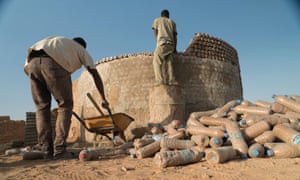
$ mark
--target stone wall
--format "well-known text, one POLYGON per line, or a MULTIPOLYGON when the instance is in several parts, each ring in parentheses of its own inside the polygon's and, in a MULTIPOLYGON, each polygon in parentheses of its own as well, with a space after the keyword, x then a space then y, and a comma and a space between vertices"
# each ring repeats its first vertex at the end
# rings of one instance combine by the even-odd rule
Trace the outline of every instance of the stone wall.
MULTIPOLYGON (((185 121, 191 112, 209 110, 223 105, 229 100, 242 98, 242 86, 238 56, 235 49, 223 40, 205 34, 197 33, 189 45, 185 52, 179 53, 175 56, 174 65, 174 72, 177 80, 184 90, 185 98, 186 118, 182 121, 185 121)), ((153 53, 137 53, 135 54, 123 55, 102 59, 97 64, 97 69, 100 73, 104 83, 106 96, 114 113, 121 112, 128 114, 134 118, 135 122, 130 125, 126 133, 127 135, 144 126, 149 122, 149 92, 154 84, 154 74, 152 65, 153 53)), ((85 70, 78 79, 74 96, 76 96, 77 112, 81 116, 85 118, 100 115, 96 109, 86 96, 88 92, 100 103, 100 97, 90 75, 85 70)))

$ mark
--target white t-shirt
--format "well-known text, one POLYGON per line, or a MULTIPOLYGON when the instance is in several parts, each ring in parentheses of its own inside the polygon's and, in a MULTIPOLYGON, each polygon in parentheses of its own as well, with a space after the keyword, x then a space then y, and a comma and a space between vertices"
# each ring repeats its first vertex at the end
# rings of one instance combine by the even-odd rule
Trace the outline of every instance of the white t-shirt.
POLYGON ((29 62, 29 56, 33 49, 34 50, 39 50, 43 49, 50 57, 70 73, 73 73, 83 65, 86 67, 95 68, 95 66, 92 58, 82 45, 71 39, 66 38, 64 37, 57 36, 53 37, 49 37, 37 42, 33 46, 28 49, 28 56, 27 56, 24 68, 25 73, 28 74, 28 68, 27 66, 29 62))

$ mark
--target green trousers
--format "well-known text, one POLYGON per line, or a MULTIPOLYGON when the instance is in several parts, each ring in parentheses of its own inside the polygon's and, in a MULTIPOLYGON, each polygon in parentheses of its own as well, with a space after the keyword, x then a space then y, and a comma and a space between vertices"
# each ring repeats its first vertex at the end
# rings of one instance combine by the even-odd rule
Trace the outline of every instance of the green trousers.
POLYGON ((158 46, 156 48, 154 53, 153 64, 155 79, 156 83, 163 84, 170 84, 173 80, 174 82, 173 68, 173 64, 172 66, 173 60, 174 45, 165 44, 164 45, 158 46))

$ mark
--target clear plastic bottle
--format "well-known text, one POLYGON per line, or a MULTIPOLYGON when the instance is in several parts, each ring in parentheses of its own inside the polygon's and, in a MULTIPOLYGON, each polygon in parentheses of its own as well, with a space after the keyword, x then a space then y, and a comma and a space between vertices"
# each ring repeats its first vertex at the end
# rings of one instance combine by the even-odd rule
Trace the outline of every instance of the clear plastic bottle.
POLYGON ((198 134, 206 135, 212 137, 222 137, 226 136, 226 133, 222 130, 218 128, 210 128, 203 126, 202 127, 196 126, 188 126, 186 129, 187 133, 191 134, 192 135, 200 135, 198 134))
POLYGON ((223 138, 217 137, 211 137, 209 143, 210 147, 214 148, 221 147, 223 144, 223 138))
POLYGON ((276 138, 274 135, 273 131, 271 130, 269 130, 262 133, 262 134, 254 138, 254 142, 262 144, 274 142, 276 138))
POLYGON ((204 125, 200 123, 200 121, 195 118, 190 117, 187 121, 187 127, 192 126, 200 126, 200 127, 204 126, 204 125))
POLYGON ((204 117, 201 117, 199 121, 204 125, 211 126, 224 126, 224 122, 225 123, 227 119, 225 118, 218 118, 206 116, 202 116, 204 117))
POLYGON ((193 118, 198 119, 204 116, 210 116, 214 114, 215 112, 216 114, 217 109, 213 109, 213 110, 204 111, 198 112, 194 112, 190 114, 190 118, 193 118))
POLYGON ((170 151, 160 152, 156 153, 153 160, 155 161, 153 162, 159 166, 157 167, 164 168, 172 166, 183 165, 198 162, 204 157, 204 153, 202 152, 196 151, 189 149, 185 149, 187 150, 170 151))
POLYGON ((205 154, 205 158, 208 163, 211 164, 223 163, 231 160, 236 159, 239 157, 239 154, 237 150, 231 146, 222 146, 224 147, 212 148, 206 149, 205 154))
POLYGON ((267 153, 266 153, 268 157, 279 158, 291 158, 300 157, 300 149, 299 145, 295 145, 290 143, 267 143, 263 145, 267 148, 267 153))
POLYGON ((237 105, 239 105, 241 102, 241 100, 231 100, 221 107, 216 110, 218 111, 211 116, 214 117, 222 117, 226 116, 226 115, 231 109, 237 105))
POLYGON ((246 113, 242 115, 242 120, 240 121, 245 120, 245 125, 246 123, 247 127, 252 125, 259 121, 259 120, 261 116, 259 115, 246 113))
POLYGON ((194 146, 196 145, 194 141, 188 140, 180 140, 172 138, 162 138, 160 143, 160 147, 162 148, 175 149, 189 149, 194 146))
POLYGON ((295 100, 292 99, 287 97, 288 96, 274 95, 273 97, 275 101, 276 102, 283 105, 292 110, 296 112, 300 112, 300 103, 295 101, 295 100))
POLYGON ((238 150, 242 158, 247 158, 248 148, 248 146, 240 130, 238 123, 235 121, 230 121, 228 120, 225 124, 226 129, 233 147, 234 149, 238 150))
POLYGON ((191 138, 191 140, 195 142, 198 146, 203 147, 207 147, 209 144, 209 137, 206 135, 192 135, 191 138))
POLYGON ((270 112, 272 112, 270 108, 255 106, 247 106, 239 105, 232 109, 238 114, 244 114, 246 113, 260 115, 267 115, 272 113, 270 112))
POLYGON ((136 155, 138 159, 142 159, 143 158, 152 156, 157 152, 159 151, 161 147, 160 146, 160 141, 162 140, 158 140, 156 141, 141 148, 140 148, 136 151, 136 155))
POLYGON ((261 100, 257 100, 255 103, 255 105, 263 107, 270 108, 272 104, 272 103, 261 100))
POLYGON ((269 123, 265 121, 260 121, 242 130, 243 137, 244 137, 246 141, 248 141, 258 136, 264 132, 271 129, 271 127, 269 123))
POLYGON ((289 143, 296 144, 300 144, 300 132, 292 128, 287 124, 288 125, 283 124, 279 124, 273 127, 273 131, 274 135, 284 142, 289 143))
POLYGON ((284 117, 281 117, 273 114, 271 115, 262 116, 260 119, 261 121, 265 121, 269 123, 269 124, 273 126, 277 124, 285 123, 289 123, 289 119, 284 117))
POLYGON ((287 113, 285 112, 290 111, 290 109, 283 105, 276 102, 273 102, 271 106, 271 110, 274 112, 279 113, 287 113))
POLYGON ((265 153, 265 149, 263 145, 258 143, 253 143, 255 144, 250 145, 248 151, 248 156, 252 158, 263 157, 264 157, 265 153))
POLYGON ((41 151, 33 150, 32 151, 28 151, 23 153, 22 156, 23 160, 31 160, 44 159, 45 153, 41 151))

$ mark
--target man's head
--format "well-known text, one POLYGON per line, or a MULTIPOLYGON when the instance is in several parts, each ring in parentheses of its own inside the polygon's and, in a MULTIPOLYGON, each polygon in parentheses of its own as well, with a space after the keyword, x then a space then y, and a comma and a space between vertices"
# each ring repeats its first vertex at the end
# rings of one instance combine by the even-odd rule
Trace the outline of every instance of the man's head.
POLYGON ((169 18, 169 11, 166 9, 165 9, 161 11, 161 17, 165 17, 169 18))
POLYGON ((87 45, 84 39, 80 37, 76 37, 72 39, 81 45, 82 45, 85 49, 87 45))

